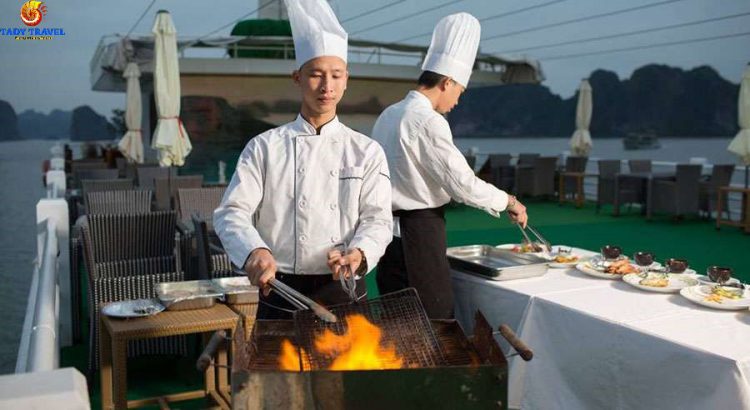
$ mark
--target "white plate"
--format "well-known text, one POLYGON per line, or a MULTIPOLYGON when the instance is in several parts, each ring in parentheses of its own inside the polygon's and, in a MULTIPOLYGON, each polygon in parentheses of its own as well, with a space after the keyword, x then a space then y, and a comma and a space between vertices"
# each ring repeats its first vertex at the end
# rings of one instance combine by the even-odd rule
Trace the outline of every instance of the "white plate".
POLYGON ((644 285, 640 283, 643 278, 638 274, 627 274, 623 276, 623 281, 637 288, 648 291, 660 293, 675 293, 684 288, 697 285, 700 283, 696 279, 690 276, 686 276, 683 274, 668 274, 669 282, 666 287, 657 287, 644 285))
POLYGON ((711 292, 712 285, 697 285, 695 286, 687 287, 680 290, 680 294, 689 300, 700 305, 715 309, 724 310, 744 310, 750 308, 750 292, 746 288, 744 291, 743 298, 737 300, 723 299, 721 303, 714 302, 706 300, 705 299, 711 292))
POLYGON ((588 275, 599 278, 609 279, 613 279, 617 280, 621 279, 624 275, 620 274, 613 274, 604 272, 597 269, 591 266, 588 261, 586 262, 579 263, 575 265, 576 269, 588 275))
POLYGON ((122 318, 129 318, 150 316, 161 312, 165 310, 165 307, 156 299, 136 299, 138 300, 133 300, 109 303, 102 308, 102 313, 108 316, 122 318))

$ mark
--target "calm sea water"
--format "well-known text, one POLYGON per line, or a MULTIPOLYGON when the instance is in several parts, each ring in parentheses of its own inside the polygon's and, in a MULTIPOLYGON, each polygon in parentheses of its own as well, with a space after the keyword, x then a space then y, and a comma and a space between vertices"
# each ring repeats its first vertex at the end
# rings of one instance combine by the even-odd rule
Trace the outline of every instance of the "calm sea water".
MULTIPOLYGON (((0 320, 0 374, 13 372, 32 272, 32 261, 35 256, 35 205, 44 193, 41 183, 41 162, 49 157, 49 149, 55 143, 48 141, 1 142, 0 145, 0 236, 0 311, 4 312, 0 320)), ((706 157, 710 163, 737 163, 735 156, 725 150, 732 137, 695 139, 661 138, 662 147, 658 150, 624 151, 620 139, 595 139, 592 157, 606 158, 647 159, 681 162, 693 157, 706 157)), ((456 139, 456 144, 463 152, 475 146, 481 152, 513 153, 536 152, 545 155, 557 155, 569 149, 567 138, 511 138, 507 139, 456 139)), ((229 159, 235 159, 239 152, 226 154, 229 159)), ((735 181, 739 183, 741 174, 736 172, 735 181)))

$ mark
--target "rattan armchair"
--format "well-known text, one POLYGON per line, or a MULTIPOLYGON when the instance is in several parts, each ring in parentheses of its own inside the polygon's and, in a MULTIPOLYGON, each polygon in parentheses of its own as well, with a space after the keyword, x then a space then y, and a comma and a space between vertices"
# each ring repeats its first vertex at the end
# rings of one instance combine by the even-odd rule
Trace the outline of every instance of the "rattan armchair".
MULTIPOLYGON (((700 181, 700 189, 699 202, 700 210, 705 213, 707 217, 711 217, 713 211, 714 211, 719 190, 719 188, 730 185, 735 168, 735 164, 726 164, 722 165, 714 165, 711 176, 705 181, 700 181)), ((722 203, 728 203, 727 193, 724 191, 722 203)), ((725 209, 726 214, 729 218, 729 210, 725 209)))
POLYGON ((557 161, 557 157, 538 157, 534 159, 534 165, 531 167, 518 167, 516 171, 516 194, 519 196, 553 196, 555 192, 554 187, 555 170, 557 161))
POLYGON ((677 219, 689 214, 697 214, 699 209, 699 182, 703 165, 691 164, 677 164, 676 177, 675 181, 653 180, 648 197, 648 217, 650 218, 653 213, 665 212, 671 214, 677 219))
POLYGON ((203 175, 190 175, 188 176, 183 176, 163 178, 154 178, 155 189, 156 209, 159 210, 168 210, 176 208, 176 197, 179 189, 190 188, 201 188, 203 181, 203 175))
MULTIPOLYGON (((154 297, 153 285, 160 282, 184 280, 184 273, 181 268, 180 247, 175 242, 176 214, 172 211, 141 214, 117 215, 90 215, 80 224, 83 239, 84 259, 88 279, 89 323, 89 370, 97 369, 99 348, 98 341, 99 309, 107 302, 140 298, 154 297)), ((184 338, 176 341, 157 340, 146 342, 154 345, 147 348, 142 347, 133 352, 159 352, 177 354, 186 353, 184 338)))

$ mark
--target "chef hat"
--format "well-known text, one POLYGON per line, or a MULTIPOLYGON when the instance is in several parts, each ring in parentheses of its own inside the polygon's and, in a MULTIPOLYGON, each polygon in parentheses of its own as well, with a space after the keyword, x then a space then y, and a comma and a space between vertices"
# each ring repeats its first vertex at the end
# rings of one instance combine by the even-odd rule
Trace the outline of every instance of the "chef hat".
POLYGON ((465 87, 468 85, 480 41, 481 29, 479 21, 469 13, 457 13, 445 17, 438 22, 434 30, 428 53, 422 66, 423 71, 431 71, 451 78, 465 87))
POLYGON ((326 0, 284 0, 286 5, 294 41, 297 69, 301 68, 309 60, 322 56, 336 56, 347 62, 347 33, 339 23, 332 9, 326 0))

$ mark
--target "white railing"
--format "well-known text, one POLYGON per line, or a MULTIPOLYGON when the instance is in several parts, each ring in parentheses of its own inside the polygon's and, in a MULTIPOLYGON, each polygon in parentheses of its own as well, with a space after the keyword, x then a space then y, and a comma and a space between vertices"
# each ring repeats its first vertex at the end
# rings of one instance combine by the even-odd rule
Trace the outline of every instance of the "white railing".
POLYGON ((16 368, 17 373, 33 372, 54 370, 59 367, 59 347, 58 336, 59 290, 57 280, 57 256, 59 247, 56 229, 56 221, 47 219, 38 225, 38 242, 42 243, 35 266, 27 305, 26 318, 24 325, 16 368))
POLYGON ((90 406, 86 378, 75 368, 59 369, 59 348, 72 344, 71 306, 70 298, 69 233, 68 205, 64 198, 66 186, 63 160, 54 157, 51 161, 51 171, 46 172, 47 195, 37 203, 37 252, 17 359, 15 374, 0 376, 0 404, 0 408, 60 408, 89 410, 90 406))
POLYGON ((71 298, 69 256, 69 226, 67 202, 63 198, 65 190, 64 170, 52 170, 47 173, 47 195, 37 203, 37 252, 16 365, 16 373, 45 371, 59 368, 59 347, 72 345, 71 298))

